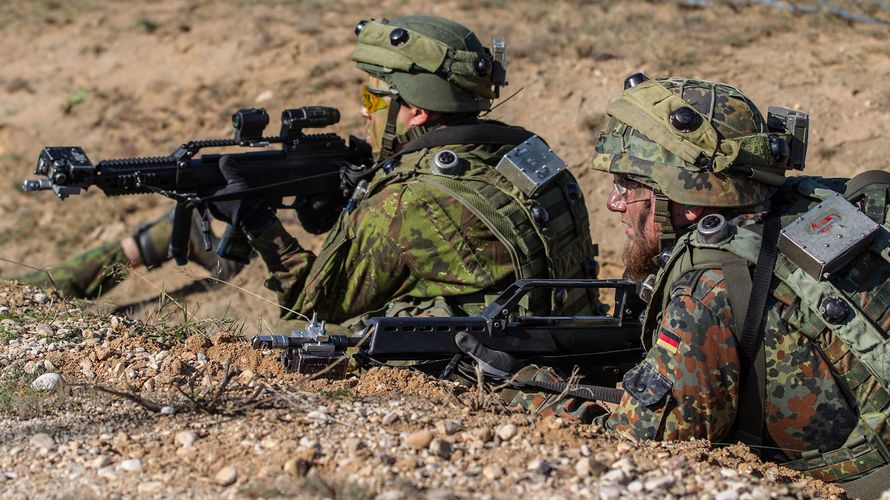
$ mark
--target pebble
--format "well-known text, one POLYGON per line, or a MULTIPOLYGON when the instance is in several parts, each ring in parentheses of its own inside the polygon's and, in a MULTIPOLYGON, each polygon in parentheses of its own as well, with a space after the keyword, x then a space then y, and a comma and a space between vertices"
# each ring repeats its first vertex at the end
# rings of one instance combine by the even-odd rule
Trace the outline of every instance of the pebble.
POLYGON ((398 414, 394 412, 390 412, 385 415, 382 420, 382 424, 385 425, 389 425, 393 423, 400 418, 398 414))
POLYGON ((48 324, 44 323, 41 323, 36 326, 36 334, 43 336, 53 336, 55 332, 52 327, 48 324))
POLYGON ((734 490, 730 489, 726 489, 717 493, 714 498, 717 500, 738 500, 739 494, 734 490))
POLYGON ((723 477, 730 478, 734 478, 738 476, 738 472, 736 470, 724 467, 720 469, 720 473, 723 477))
POLYGON ((619 468, 613 468, 601 476, 600 481, 603 483, 609 483, 626 484, 629 480, 628 476, 623 469, 619 468))
POLYGON ((516 426, 512 424, 506 424, 498 428, 496 432, 497 436, 503 441, 508 441, 518 434, 516 426))
POLYGON ((111 462, 110 458, 101 454, 87 464, 90 468, 99 469, 108 466, 111 462))
POLYGON ((534 459, 528 463, 526 468, 527 470, 537 474, 541 474, 545 475, 549 474, 552 469, 550 465, 546 460, 542 459, 534 459))
POLYGON ((575 465, 575 470, 577 475, 581 477, 589 477, 591 473, 591 461, 588 457, 584 457, 577 461, 575 465))
POLYGON ((237 471, 235 467, 231 466, 226 466, 219 470, 215 476, 216 483, 222 486, 227 486, 231 485, 235 483, 237 479, 237 471))
POLYGON ((328 418, 327 414, 321 411, 314 410, 316 411, 314 411, 309 412, 306 416, 307 418, 311 420, 326 421, 328 418))
POLYGON ((462 429, 462 424, 457 421, 448 419, 450 420, 439 421, 436 425, 436 429, 441 433, 447 435, 452 435, 456 433, 462 429))
POLYGON ((183 447, 191 447, 197 439, 197 435, 193 432, 189 431, 180 431, 175 435, 174 439, 176 443, 183 447))
POLYGON ((9 308, 5 306, 0 306, 0 314, 5 314, 9 312, 9 308))
POLYGON ((49 301, 49 297, 44 293, 37 293, 32 296, 33 300, 39 304, 44 304, 48 302, 49 301))
POLYGON ((32 389, 40 391, 54 391, 60 384, 63 378, 57 373, 45 373, 34 380, 31 384, 32 389))
POLYGON ((163 487, 163 483, 159 481, 150 481, 148 482, 140 483, 137 487, 137 492, 143 494, 152 494, 157 493, 161 491, 163 487))
POLYGON ((46 449, 50 449, 55 442, 53 438, 49 435, 45 433, 39 433, 32 436, 29 441, 31 445, 37 448, 46 449))
POLYGON ((456 500, 459 498, 451 491, 447 489, 435 489, 429 491, 426 496, 426 500, 456 500))
POLYGON ((124 460, 118 466, 118 468, 126 472, 140 472, 142 469, 142 461, 136 457, 132 459, 124 460))
POLYGON ((292 458, 285 463, 283 469, 285 473, 298 478, 305 477, 311 467, 311 463, 299 458, 292 458))
POLYGON ((491 480, 495 480, 501 477, 505 474, 505 470, 502 466, 495 464, 489 464, 484 467, 482 471, 482 475, 487 479, 491 480))
POLYGON ((636 494, 641 493, 644 489, 644 485, 642 481, 638 480, 634 480, 627 485, 627 491, 636 494))
POLYGON ((165 406, 161 408, 160 413, 164 415, 172 415, 176 413, 176 407, 172 406, 165 406))
POLYGON ((405 439, 404 444, 415 449, 424 449, 429 446, 433 439, 433 434, 428 430, 422 430, 409 434, 405 439))
POLYGON ((23 370, 26 374, 30 375, 34 375, 42 368, 42 364, 40 362, 31 360, 25 363, 23 370))
POLYGON ((446 460, 450 459, 453 452, 453 448, 450 442, 445 440, 435 439, 430 444, 430 451, 433 455, 437 456, 446 460))
POLYGON ((648 491, 653 491, 657 490, 666 489, 673 485, 675 481, 674 477, 670 475, 665 475, 649 479, 644 482, 644 488, 648 491))

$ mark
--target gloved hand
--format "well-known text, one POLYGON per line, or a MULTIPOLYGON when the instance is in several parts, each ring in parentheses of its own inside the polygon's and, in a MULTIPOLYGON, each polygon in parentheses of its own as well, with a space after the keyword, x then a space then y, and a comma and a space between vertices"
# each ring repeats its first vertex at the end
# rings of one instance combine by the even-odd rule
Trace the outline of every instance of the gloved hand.
POLYGON ((467 332, 458 332, 455 336, 455 342, 460 350, 478 363, 484 374, 501 378, 508 378, 520 368, 520 362, 508 353, 491 349, 483 345, 476 339, 467 332))
MULTIPOLYGON (((208 207, 214 217, 241 229, 251 236, 257 234, 264 228, 274 222, 276 218, 274 212, 265 200, 259 199, 237 199, 233 200, 211 202, 208 207)), ((219 161, 219 168, 228 183, 218 194, 241 191, 250 187, 237 169, 234 158, 228 155, 223 155, 219 161)))

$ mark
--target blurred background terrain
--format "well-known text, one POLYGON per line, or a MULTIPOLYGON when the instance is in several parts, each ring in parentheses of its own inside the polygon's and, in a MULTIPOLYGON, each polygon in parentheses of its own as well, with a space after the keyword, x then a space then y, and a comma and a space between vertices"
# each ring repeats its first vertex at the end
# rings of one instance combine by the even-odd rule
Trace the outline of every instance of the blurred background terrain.
MULTIPOLYGON (((359 20, 425 12, 450 17, 470 26, 487 45, 494 34, 508 38, 509 84, 502 96, 518 93, 489 117, 526 127, 542 135, 570 165, 584 187, 595 241, 600 244, 604 278, 621 275, 619 220, 603 208, 612 181, 605 175, 584 170, 598 130, 605 124, 604 106, 621 93, 623 78, 638 70, 650 76, 681 75, 727 82, 741 88, 764 111, 772 104, 810 112, 811 128, 807 174, 847 177, 866 170, 887 168, 890 126, 890 6, 885 2, 782 2, 754 1, 616 2, 583 0, 552 2, 490 0, 390 1, 255 0, 111 2, 92 0, 9 0, 0 5, 0 30, 4 44, 0 63, 0 276, 14 277, 28 272, 27 266, 44 267, 107 239, 118 239, 168 211, 174 203, 157 195, 108 198, 97 190, 61 202, 50 193, 21 193, 21 180, 30 177, 38 153, 43 145, 81 145, 94 162, 113 157, 165 155, 187 140, 230 137, 230 115, 240 107, 266 107, 275 130, 281 109, 309 105, 336 106, 343 115, 334 132, 364 136, 358 89, 364 77, 349 59, 354 42, 353 26, 359 20)), ((190 315, 244 318, 249 330, 281 330, 273 294, 262 288, 266 267, 255 261, 229 285, 204 289, 186 298, 190 315)), ((127 281, 97 303, 97 308, 126 309, 136 316, 163 314, 158 296, 187 285, 207 273, 193 264, 178 269, 172 262, 155 271, 134 270, 127 281)), ((280 217, 306 247, 317 249, 322 238, 304 234, 292 213, 280 217)))

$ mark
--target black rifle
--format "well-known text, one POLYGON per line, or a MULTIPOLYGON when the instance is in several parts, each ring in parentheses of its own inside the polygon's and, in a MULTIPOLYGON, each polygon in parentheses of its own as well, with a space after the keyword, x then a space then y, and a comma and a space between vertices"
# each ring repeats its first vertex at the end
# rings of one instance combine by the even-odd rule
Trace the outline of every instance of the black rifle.
POLYGON ((479 316, 463 317, 373 317, 361 336, 355 337, 328 335, 314 318, 307 329, 290 336, 255 336, 251 344, 257 348, 283 347, 282 362, 288 372, 317 373, 320 364, 337 362, 338 369, 327 371, 326 376, 345 374, 348 347, 358 347, 354 357, 360 364, 373 365, 395 360, 440 361, 446 375, 455 369, 463 356, 454 339, 456 332, 467 332, 489 348, 506 352, 519 359, 525 364, 539 364, 569 371, 578 365, 588 383, 611 384, 642 359, 641 328, 639 317, 644 305, 636 295, 637 283, 625 280, 548 280, 524 279, 516 282, 503 292, 479 316), (535 288, 583 288, 614 289, 615 303, 611 314, 596 316, 517 316, 518 304, 526 294, 535 288))
MULTIPOLYGON (((93 164, 80 147, 43 147, 34 172, 47 178, 23 181, 24 192, 53 190, 62 200, 95 185, 108 196, 155 193, 177 200, 171 251, 178 264, 185 264, 192 210, 196 207, 202 211, 206 246, 209 251, 209 223, 205 209, 208 202, 250 198, 265 198, 274 208, 296 208, 306 226, 301 207, 306 207, 306 200, 323 197, 326 213, 337 214, 346 204, 351 193, 341 185, 341 171, 370 172, 371 148, 366 142, 351 136, 348 143, 334 133, 304 134, 303 129, 325 127, 339 122, 340 114, 336 108, 313 106, 282 111, 280 134, 273 137, 262 137, 270 118, 264 108, 241 109, 233 115, 234 139, 189 141, 167 156, 109 159, 93 164), (219 168, 220 154, 197 154, 201 149, 229 147, 264 148, 272 144, 281 144, 281 148, 230 154, 249 187, 245 190, 220 192, 227 184, 219 168), (283 198, 296 197, 293 205, 283 205, 283 198)), ((222 256, 244 261, 249 248, 241 235, 229 226, 217 252, 222 256)), ((320 226, 307 230, 321 232, 329 230, 335 219, 329 216, 320 226)))

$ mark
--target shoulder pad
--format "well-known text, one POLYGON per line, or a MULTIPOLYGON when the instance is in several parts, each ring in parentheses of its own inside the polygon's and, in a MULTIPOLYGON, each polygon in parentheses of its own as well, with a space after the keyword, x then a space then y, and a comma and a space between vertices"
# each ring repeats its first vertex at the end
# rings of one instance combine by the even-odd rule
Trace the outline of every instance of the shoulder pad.
POLYGON ((511 150, 502 158, 495 168, 503 176, 527 196, 531 197, 559 173, 567 167, 566 163, 542 140, 537 136, 533 136, 511 150))
POLYGON ((641 404, 645 406, 651 406, 663 400, 672 388, 672 381, 662 374, 651 364, 647 361, 644 361, 626 373, 623 378, 623 388, 635 399, 641 404))

